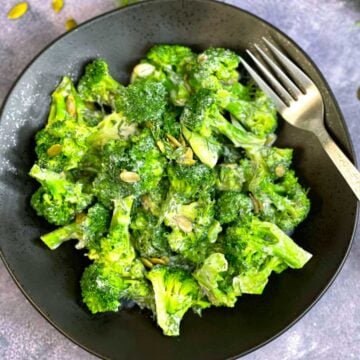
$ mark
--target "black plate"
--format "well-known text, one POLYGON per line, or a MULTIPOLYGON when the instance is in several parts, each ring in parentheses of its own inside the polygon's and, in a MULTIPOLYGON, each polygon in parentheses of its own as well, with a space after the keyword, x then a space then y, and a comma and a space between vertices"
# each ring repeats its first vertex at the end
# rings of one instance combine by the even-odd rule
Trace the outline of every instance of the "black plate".
POLYGON ((204 311, 202 318, 190 313, 184 318, 180 338, 165 338, 148 315, 135 308, 127 309, 116 314, 90 315, 80 300, 79 281, 86 259, 68 243, 52 253, 39 242, 39 236, 51 228, 29 208, 29 196, 37 185, 26 175, 34 159, 34 134, 46 121, 50 100, 49 96, 63 74, 68 74, 77 79, 85 64, 91 59, 100 56, 108 60, 113 74, 124 83, 128 82, 130 69, 144 54, 149 47, 156 43, 176 43, 190 45, 196 50, 214 46, 228 47, 242 54, 244 49, 263 36, 270 37, 283 47, 310 76, 321 90, 325 102, 327 126, 349 156, 353 156, 350 140, 335 100, 318 69, 293 42, 278 30, 257 17, 228 5, 201 0, 173 1, 163 0, 142 3, 100 16, 59 39, 38 56, 22 75, 12 90, 3 108, 0 129, 0 227, 2 256, 9 270, 23 292, 39 311, 55 326, 76 343, 99 356, 115 359, 221 359, 235 357, 247 352, 277 336, 292 324, 312 306, 332 281, 340 268, 349 249, 356 220, 357 201, 313 135, 281 124, 279 145, 295 147, 295 164, 303 183, 311 188, 312 211, 308 219, 295 231, 294 238, 315 256, 302 271, 288 271, 279 276, 273 276, 263 296, 242 296, 235 309, 212 309, 204 311))

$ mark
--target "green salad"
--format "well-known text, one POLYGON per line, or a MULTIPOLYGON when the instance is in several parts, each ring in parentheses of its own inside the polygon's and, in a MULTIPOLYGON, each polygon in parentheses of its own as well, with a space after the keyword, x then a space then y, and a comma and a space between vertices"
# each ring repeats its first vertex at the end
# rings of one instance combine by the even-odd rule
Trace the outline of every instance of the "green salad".
POLYGON ((307 191, 301 186, 291 165, 293 149, 273 147, 277 122, 276 110, 270 100, 243 73, 238 56, 232 51, 221 48, 210 48, 199 54, 187 47, 176 45, 156 45, 133 69, 129 86, 125 86, 114 79, 105 60, 97 59, 89 63, 76 86, 66 75, 53 93, 47 125, 36 134, 36 161, 29 174, 41 184, 30 200, 37 213, 58 228, 40 238, 51 249, 55 249, 68 240, 77 240, 75 247, 84 251, 91 263, 84 271, 80 283, 83 301, 91 313, 118 311, 122 303, 130 301, 150 310, 165 335, 179 336, 181 319, 190 308, 200 315, 203 309, 213 306, 233 307, 242 294, 262 294, 272 272, 280 273, 288 268, 299 269, 312 257, 288 236, 307 216, 310 206, 307 191))

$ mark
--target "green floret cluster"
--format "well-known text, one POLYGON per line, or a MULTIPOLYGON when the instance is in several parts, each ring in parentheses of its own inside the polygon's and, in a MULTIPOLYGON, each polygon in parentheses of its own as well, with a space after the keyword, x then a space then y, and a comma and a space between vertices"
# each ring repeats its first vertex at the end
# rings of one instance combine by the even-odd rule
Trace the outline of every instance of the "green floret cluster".
POLYGON ((262 294, 272 272, 279 273, 287 268, 300 269, 312 257, 288 236, 307 216, 310 206, 307 191, 299 182, 292 167, 293 150, 273 147, 277 123, 276 110, 264 93, 239 76, 240 57, 231 50, 212 47, 199 54, 182 45, 155 45, 134 68, 128 85, 121 84, 113 78, 106 60, 96 59, 87 65, 76 86, 69 77, 64 77, 53 93, 47 125, 37 133, 35 138, 37 159, 29 174, 40 184, 30 201, 37 214, 58 227, 40 238, 52 251, 65 242, 75 240, 75 248, 83 250, 92 263, 84 270, 80 283, 83 301, 92 313, 119 311, 125 299, 151 311, 165 335, 179 336, 181 320, 190 308, 197 313, 211 306, 234 307, 241 294, 262 294))

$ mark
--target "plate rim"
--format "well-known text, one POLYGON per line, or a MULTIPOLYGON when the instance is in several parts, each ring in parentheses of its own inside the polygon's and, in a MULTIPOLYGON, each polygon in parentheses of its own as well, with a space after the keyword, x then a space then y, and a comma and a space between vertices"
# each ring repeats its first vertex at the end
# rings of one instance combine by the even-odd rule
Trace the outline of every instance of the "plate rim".
MULTIPOLYGON (((266 25, 289 41, 306 59, 314 69, 324 84, 326 89, 339 117, 349 145, 349 154, 352 158, 355 166, 358 164, 357 157, 347 124, 345 120, 337 100, 332 90, 327 81, 318 67, 303 48, 296 42, 280 29, 266 20, 255 14, 238 6, 218 0, 180 0, 183 5, 186 2, 211 3, 221 6, 228 7, 232 9, 243 13, 266 25)), ((78 31, 98 21, 117 13, 125 11, 129 9, 142 6, 153 3, 170 3, 175 0, 147 0, 111 10, 91 18, 78 25, 77 27, 58 36, 37 53, 32 59, 21 71, 9 89, 1 105, 0 112, 0 127, 2 124, 2 119, 9 100, 11 96, 23 77, 31 67, 42 55, 53 47, 58 42, 78 31)), ((224 360, 235 360, 257 350, 273 341, 285 333, 307 314, 319 301, 333 284, 341 271, 348 257, 352 247, 359 222, 360 203, 357 201, 355 213, 355 218, 350 239, 347 245, 346 251, 338 267, 327 284, 320 292, 309 306, 297 316, 289 324, 272 336, 262 342, 239 354, 232 355, 224 360)), ((25 297, 29 302, 47 321, 52 326, 68 339, 81 348, 89 353, 106 360, 112 359, 80 343, 64 330, 38 305, 35 302, 17 278, 6 258, 0 245, 0 257, 4 265, 12 279, 25 297)))

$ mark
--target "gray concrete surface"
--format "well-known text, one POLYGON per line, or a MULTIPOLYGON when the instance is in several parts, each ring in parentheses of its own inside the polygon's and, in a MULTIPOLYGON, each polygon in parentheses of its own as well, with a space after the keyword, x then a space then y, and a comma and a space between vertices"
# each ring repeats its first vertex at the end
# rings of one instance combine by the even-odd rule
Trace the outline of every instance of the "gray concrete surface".
MULTIPOLYGON (((322 71, 334 92, 346 119, 359 159, 360 155, 360 102, 355 96, 360 83, 360 26, 355 26, 355 22, 360 20, 360 0, 329 0, 325 1, 311 0, 234 0, 229 2, 255 13, 281 29, 296 41, 312 58, 322 71)), ((246 360, 313 360, 335 360, 360 359, 360 231, 358 231, 349 257, 342 271, 331 288, 313 309, 298 323, 275 341, 245 357, 246 360)), ((115 7, 116 2, 109 0, 65 0, 66 6, 60 14, 52 13, 50 0, 28 0, 31 5, 31 10, 23 19, 11 22, 6 19, 6 13, 17 0, 1 1, 0 12, 0 104, 17 76, 30 60, 45 46, 52 40, 65 31, 64 24, 66 18, 72 15, 79 23, 115 7)), ((0 261, 0 359, 7 360, 58 360, 95 359, 94 357, 75 345, 56 330, 34 309, 20 292, 0 261)))

